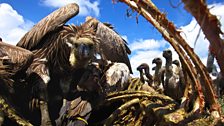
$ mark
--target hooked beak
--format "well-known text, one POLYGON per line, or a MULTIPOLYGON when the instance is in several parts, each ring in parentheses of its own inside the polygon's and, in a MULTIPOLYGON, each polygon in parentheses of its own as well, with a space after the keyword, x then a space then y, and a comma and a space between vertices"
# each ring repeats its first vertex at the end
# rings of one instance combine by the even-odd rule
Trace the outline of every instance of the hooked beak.
POLYGON ((156 63, 156 61, 157 60, 153 59, 152 63, 156 63))
POLYGON ((85 45, 86 44, 81 44, 79 47, 78 51, 79 55, 79 58, 82 59, 89 58, 90 56, 90 50, 89 46, 85 45))

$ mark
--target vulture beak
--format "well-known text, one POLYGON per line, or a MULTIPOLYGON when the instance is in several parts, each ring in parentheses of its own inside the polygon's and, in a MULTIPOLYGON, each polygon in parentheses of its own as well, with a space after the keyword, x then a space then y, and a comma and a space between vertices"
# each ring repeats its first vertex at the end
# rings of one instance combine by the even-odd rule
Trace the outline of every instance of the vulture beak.
POLYGON ((156 59, 153 59, 152 64, 155 63, 156 63, 156 59))
POLYGON ((173 62, 172 60, 172 64, 174 64, 178 66, 180 65, 179 61, 178 60, 174 60, 173 62))
POLYGON ((137 66, 137 70, 140 71, 141 70, 140 65, 138 68, 137 66))
POLYGON ((84 44, 80 44, 79 47, 78 51, 79 55, 79 58, 82 59, 89 58, 91 51, 90 52, 90 47, 89 46, 84 44))
POLYGON ((163 56, 164 58, 168 58, 168 57, 172 56, 172 51, 169 49, 167 49, 163 51, 163 56))
POLYGON ((153 67, 152 70, 155 70, 156 68, 157 67, 153 67))

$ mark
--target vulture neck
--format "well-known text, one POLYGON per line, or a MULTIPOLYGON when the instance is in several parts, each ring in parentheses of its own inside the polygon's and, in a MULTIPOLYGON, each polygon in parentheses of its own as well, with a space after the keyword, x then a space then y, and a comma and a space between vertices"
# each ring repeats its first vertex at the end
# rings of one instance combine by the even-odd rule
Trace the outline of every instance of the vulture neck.
POLYGON ((145 79, 143 74, 143 70, 138 71, 140 72, 140 79, 142 83, 145 83, 145 79))
POLYGON ((166 76, 167 78, 172 76, 173 73, 172 68, 172 57, 168 57, 167 59, 166 57, 166 62, 165 66, 166 72, 166 76))
POLYGON ((140 79, 145 81, 142 81, 144 84, 144 82, 147 81, 148 84, 151 84, 153 80, 153 78, 149 71, 149 69, 149 68, 147 67, 143 68, 140 72, 140 79), (143 70, 144 70, 146 78, 148 79, 146 80, 145 79, 143 75, 143 70))
POLYGON ((160 70, 162 66, 162 64, 156 64, 155 72, 155 76, 158 76, 160 70))
POLYGON ((154 84, 156 85, 160 85, 161 79, 161 72, 160 74, 161 70, 162 64, 156 64, 155 72, 153 78, 154 84))
POLYGON ((143 70, 145 70, 145 74, 149 81, 152 80, 152 77, 149 71, 149 68, 148 67, 143 70))

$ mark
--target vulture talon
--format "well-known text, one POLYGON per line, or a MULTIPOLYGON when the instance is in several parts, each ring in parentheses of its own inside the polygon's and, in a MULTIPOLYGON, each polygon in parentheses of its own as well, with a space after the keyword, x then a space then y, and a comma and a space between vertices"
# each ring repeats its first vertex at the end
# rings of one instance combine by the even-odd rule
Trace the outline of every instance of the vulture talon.
POLYGON ((34 109, 41 107, 39 106, 40 102, 39 104, 39 99, 37 99, 33 98, 29 103, 29 108, 32 112, 34 109))

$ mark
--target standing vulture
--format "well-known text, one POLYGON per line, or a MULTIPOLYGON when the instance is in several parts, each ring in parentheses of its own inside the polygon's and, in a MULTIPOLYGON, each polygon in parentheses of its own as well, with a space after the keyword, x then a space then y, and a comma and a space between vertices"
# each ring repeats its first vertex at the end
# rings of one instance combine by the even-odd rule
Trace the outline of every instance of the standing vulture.
POLYGON ((78 78, 81 74, 80 70, 85 68, 92 60, 96 59, 96 54, 99 54, 103 59, 126 63, 130 70, 131 70, 130 62, 127 55, 131 53, 127 45, 127 44, 112 28, 107 25, 102 23, 94 18, 88 17, 85 23, 79 26, 69 25, 65 25, 66 22, 73 17, 78 14, 79 8, 77 4, 73 3, 60 8, 41 20, 28 32, 25 35, 18 43, 17 46, 22 47, 31 51, 34 53, 34 60, 28 69, 28 73, 30 77, 31 82, 30 82, 33 86, 33 94, 34 99, 31 105, 32 106, 36 104, 36 100, 39 103, 41 112, 41 125, 51 125, 51 122, 48 108, 48 104, 51 99, 49 99, 49 95, 53 96, 48 89, 52 83, 52 89, 55 90, 57 89, 57 82, 60 82, 59 87, 63 95, 64 97, 68 93, 68 89, 61 89, 62 88, 69 88, 69 85, 74 82, 73 78, 78 78))
POLYGON ((224 86, 224 79, 222 75, 221 76, 221 72, 218 72, 215 64, 214 63, 214 56, 211 51, 211 49, 209 49, 207 60, 207 62, 206 67, 213 81, 214 87, 217 95, 219 96, 223 95, 223 91, 224 87, 223 84, 224 86))
POLYGON ((164 94, 167 95, 176 100, 180 100, 180 99, 183 95, 182 85, 180 80, 179 71, 174 67, 178 67, 176 66, 171 65, 173 64, 172 57, 172 51, 168 49, 163 51, 163 56, 166 60, 165 68, 164 79, 163 77, 164 82, 163 84, 164 90, 164 94))
POLYGON ((165 70, 162 66, 162 59, 158 57, 156 59, 155 57, 152 61, 152 65, 153 64, 155 63, 156 65, 154 68, 155 71, 153 77, 153 86, 155 86, 155 88, 161 90, 161 93, 164 87, 161 87, 162 80, 161 77, 162 79, 162 74, 163 74, 165 70))

